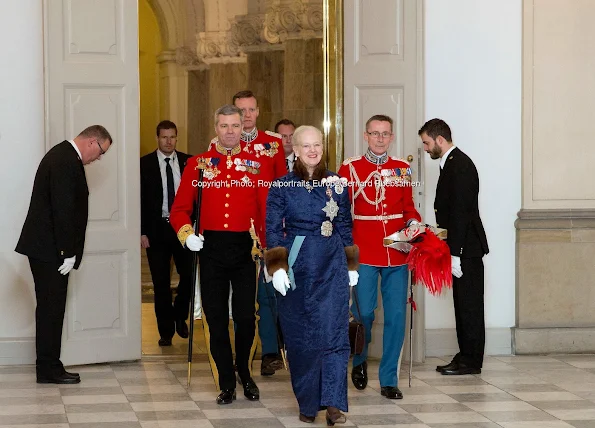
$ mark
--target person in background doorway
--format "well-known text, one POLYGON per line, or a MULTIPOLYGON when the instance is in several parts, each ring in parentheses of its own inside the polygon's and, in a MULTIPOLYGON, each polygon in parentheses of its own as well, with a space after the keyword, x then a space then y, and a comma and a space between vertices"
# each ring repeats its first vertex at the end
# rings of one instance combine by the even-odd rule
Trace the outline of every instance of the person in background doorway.
POLYGON ((177 140, 177 127, 173 122, 166 120, 158 124, 156 130, 157 150, 140 158, 141 190, 141 246, 146 252, 154 289, 154 304, 159 334, 159 346, 171 346, 174 332, 183 338, 188 338, 188 327, 186 321, 188 317, 191 286, 192 253, 181 246, 170 224, 170 211, 189 155, 176 150, 177 140), (171 279, 171 264, 172 256, 180 279, 175 300, 172 306, 171 279))
POLYGON ((296 127, 292 121, 288 119, 283 119, 276 123, 275 128, 275 132, 281 135, 285 157, 286 168, 288 173, 293 171, 293 167, 295 160, 295 154, 293 150, 292 140, 296 127))

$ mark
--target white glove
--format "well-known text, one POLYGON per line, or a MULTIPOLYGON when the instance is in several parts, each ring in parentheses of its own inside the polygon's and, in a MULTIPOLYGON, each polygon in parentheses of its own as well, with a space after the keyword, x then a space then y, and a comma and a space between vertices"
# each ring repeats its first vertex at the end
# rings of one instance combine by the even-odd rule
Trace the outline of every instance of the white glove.
POLYGON ((463 274, 461 267, 461 262, 460 257, 456 256, 451 256, 452 274, 454 276, 458 278, 461 278, 463 274))
POLYGON ((187 248, 191 250, 192 251, 199 251, 203 248, 204 238, 200 233, 198 237, 194 234, 190 234, 186 239, 185 243, 187 248))
POLYGON ((348 271, 349 279, 349 284, 350 286, 354 286, 357 285, 359 277, 359 275, 357 271, 348 271))
POLYGON ((264 268, 264 272, 265 282, 270 283, 273 279, 273 277, 269 275, 265 264, 264 268))
POLYGON ((66 258, 63 263, 58 269, 59 273, 63 274, 64 275, 68 274, 73 268, 76 260, 76 256, 72 256, 74 257, 66 258))
POLYGON ((273 274, 272 279, 273 287, 283 296, 285 296, 287 291, 290 287, 290 282, 287 273, 284 269, 279 269, 273 274))

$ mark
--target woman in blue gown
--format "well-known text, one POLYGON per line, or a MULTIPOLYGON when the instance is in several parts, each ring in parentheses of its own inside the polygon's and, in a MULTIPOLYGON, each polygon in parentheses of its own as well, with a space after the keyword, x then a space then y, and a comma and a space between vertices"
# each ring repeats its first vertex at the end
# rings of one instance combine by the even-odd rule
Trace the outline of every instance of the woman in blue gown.
POLYGON ((296 159, 293 172, 273 182, 267 200, 266 225, 266 237, 269 250, 264 254, 268 274, 273 276, 273 285, 278 292, 278 312, 286 347, 292 384, 299 406, 301 422, 312 422, 320 409, 327 409, 326 416, 327 424, 344 423, 346 418, 340 411, 347 411, 347 369, 350 352, 348 332, 349 318, 349 285, 357 284, 358 249, 353 245, 351 212, 346 182, 325 168, 322 158, 323 153, 322 134, 316 127, 302 126, 294 132, 293 143, 296 159))

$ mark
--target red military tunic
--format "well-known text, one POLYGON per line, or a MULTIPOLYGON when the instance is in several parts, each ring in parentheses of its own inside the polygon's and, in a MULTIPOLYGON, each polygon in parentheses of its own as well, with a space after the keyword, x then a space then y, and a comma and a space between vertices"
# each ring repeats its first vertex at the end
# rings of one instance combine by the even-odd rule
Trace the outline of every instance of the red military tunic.
MULTIPOLYGON (((254 128, 252 132, 248 133, 243 132, 241 139, 242 150, 247 153, 254 155, 264 164, 269 164, 273 171, 273 178, 276 179, 285 175, 288 173, 285 158, 282 141, 280 134, 269 131, 262 131, 254 128)), ((209 150, 218 141, 217 136, 211 140, 209 150)))
POLYGON ((240 144, 229 150, 216 142, 209 151, 189 159, 181 179, 180 185, 170 212, 170 222, 183 246, 187 237, 194 232, 190 219, 193 211, 193 204, 197 197, 199 169, 203 169, 202 195, 199 230, 201 234, 204 230, 242 232, 250 230, 252 218, 263 247, 265 247, 263 222, 266 217, 266 201, 270 184, 273 178, 271 166, 265 165, 255 156, 244 152, 240 144))
POLYGON ((414 219, 420 222, 421 218, 414 205, 411 181, 411 171, 407 162, 398 158, 386 156, 380 158, 380 162, 376 164, 366 156, 360 156, 345 160, 338 172, 339 175, 348 179, 349 183, 348 189, 352 203, 352 211, 354 215, 353 228, 353 235, 354 243, 360 247, 360 263, 382 267, 398 266, 406 263, 407 254, 391 248, 384 247, 383 238, 403 228, 409 220, 414 219))
POLYGON ((285 161, 285 156, 283 148, 282 139, 280 135, 269 131, 263 131, 255 129, 256 133, 256 137, 249 137, 245 140, 246 136, 254 133, 243 133, 242 136, 243 150, 248 153, 254 154, 258 158, 267 158, 272 159, 274 179, 284 176, 288 173, 285 161))

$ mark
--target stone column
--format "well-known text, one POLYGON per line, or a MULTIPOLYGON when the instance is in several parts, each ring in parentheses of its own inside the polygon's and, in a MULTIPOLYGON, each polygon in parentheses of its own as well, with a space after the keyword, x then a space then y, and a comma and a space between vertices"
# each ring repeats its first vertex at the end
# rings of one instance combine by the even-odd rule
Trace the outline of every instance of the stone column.
POLYGON ((323 91, 324 87, 323 76, 323 55, 321 38, 307 39, 293 39, 285 41, 285 69, 284 102, 283 116, 293 121, 298 125, 313 125, 322 130, 323 116, 324 112, 323 105, 323 91))
POLYGON ((187 113, 188 75, 186 69, 177 59, 181 52, 171 51, 164 51, 157 58, 160 70, 160 81, 159 85, 160 95, 160 120, 170 120, 176 123, 178 131, 178 148, 182 151, 187 151, 187 113))
POLYGON ((595 253, 595 187, 591 176, 595 147, 592 143, 592 113, 595 107, 595 79, 584 61, 591 53, 595 36, 595 30, 589 23, 589 17, 595 15, 595 4, 588 2, 571 3, 525 1, 523 17, 523 157, 522 208, 515 224, 517 231, 517 284, 516 325, 513 336, 514 353, 581 352, 595 352, 595 304, 594 291, 595 265, 592 258, 595 253))

